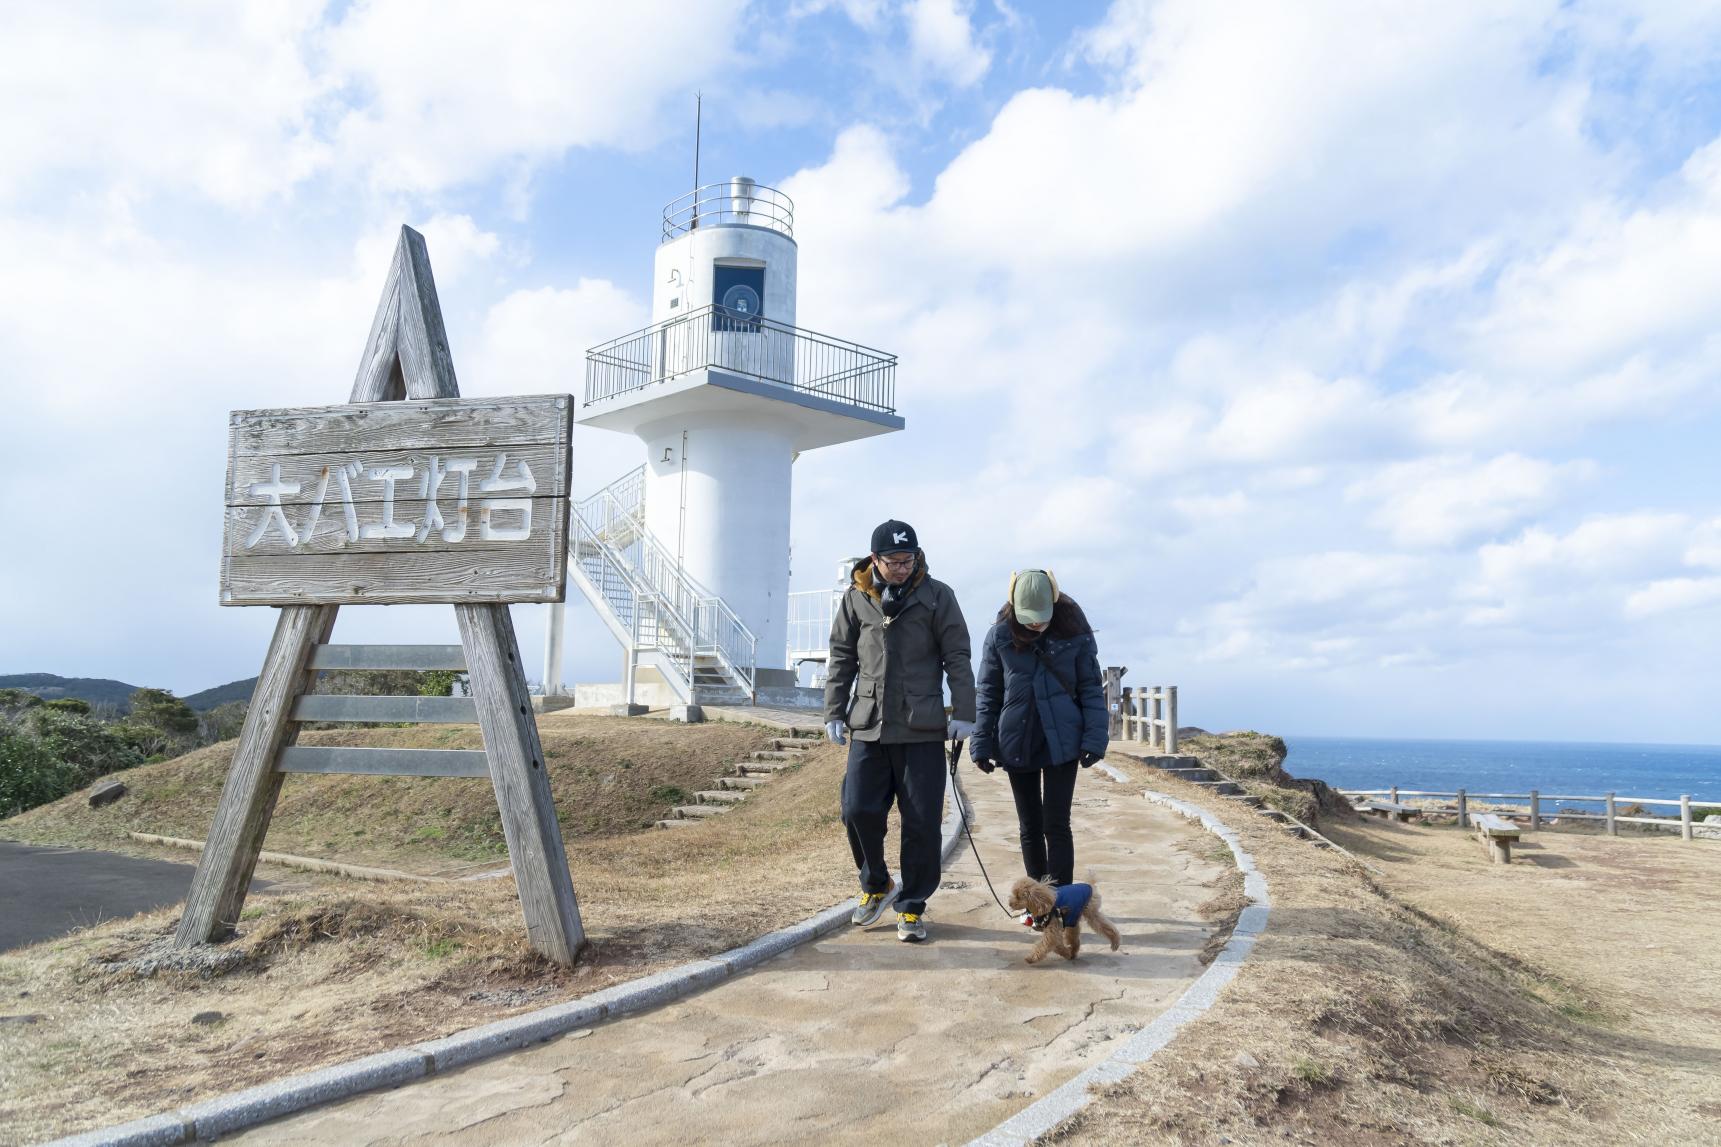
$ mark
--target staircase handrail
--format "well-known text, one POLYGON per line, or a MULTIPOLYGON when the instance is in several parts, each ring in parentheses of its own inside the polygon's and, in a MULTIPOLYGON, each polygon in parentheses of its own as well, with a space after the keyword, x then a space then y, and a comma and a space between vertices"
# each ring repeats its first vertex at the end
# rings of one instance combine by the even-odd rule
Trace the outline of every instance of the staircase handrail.
MULTIPOLYGON (((579 543, 589 538, 603 562, 627 585, 633 600, 627 603, 627 619, 638 640, 640 625, 649 617, 654 626, 668 631, 670 642, 666 649, 662 641, 654 641, 652 646, 666 652, 691 683, 693 675, 693 662, 699 650, 696 629, 679 611, 647 582, 642 573, 583 516, 575 513, 573 519, 576 561, 580 552, 579 543), (648 601, 652 609, 643 608, 648 601)), ((611 606, 620 616, 621 612, 612 600, 611 606)))
POLYGON ((662 603, 674 622, 681 628, 692 652, 714 654, 751 694, 754 690, 758 638, 722 598, 695 581, 646 526, 643 517, 643 466, 577 504, 574 516, 628 574, 639 592, 648 593, 662 603), (610 538, 617 523, 626 523, 633 535, 626 547, 616 546, 610 538), (617 496, 637 476, 641 481, 639 498, 617 496), (626 552, 637 543, 640 556, 635 564, 626 552))

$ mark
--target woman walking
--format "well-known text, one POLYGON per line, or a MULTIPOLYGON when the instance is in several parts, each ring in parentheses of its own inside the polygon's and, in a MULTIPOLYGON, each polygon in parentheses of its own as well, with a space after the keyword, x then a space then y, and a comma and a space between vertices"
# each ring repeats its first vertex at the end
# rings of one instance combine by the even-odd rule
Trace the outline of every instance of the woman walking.
POLYGON ((1061 886, 1073 883, 1074 855, 1070 814, 1078 767, 1088 767, 1105 756, 1109 724, 1093 632, 1079 604, 1061 593, 1050 571, 1022 570, 1012 576, 1006 601, 985 639, 978 669, 977 721, 970 743, 971 758, 984 773, 1002 765, 1011 784, 1018 816, 1023 861, 1027 876, 1061 886))

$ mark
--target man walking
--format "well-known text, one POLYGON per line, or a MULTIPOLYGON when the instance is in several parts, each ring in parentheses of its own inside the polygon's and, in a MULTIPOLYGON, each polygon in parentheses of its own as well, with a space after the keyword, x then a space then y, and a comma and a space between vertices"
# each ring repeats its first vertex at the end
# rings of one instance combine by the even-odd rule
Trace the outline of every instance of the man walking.
POLYGON ((894 901, 898 910, 898 940, 917 943, 927 936, 921 916, 941 874, 941 827, 945 781, 942 741, 968 738, 974 729, 975 693, 969 632, 952 589, 930 577, 913 528, 893 519, 873 531, 869 560, 858 564, 832 624, 825 700, 828 737, 839 745, 853 731, 840 805, 861 883, 860 902, 851 919, 860 927, 874 924, 894 901), (900 885, 893 885, 884 853, 887 817, 894 800, 901 816, 900 885), (947 720, 943 696, 947 678, 954 716, 947 720))

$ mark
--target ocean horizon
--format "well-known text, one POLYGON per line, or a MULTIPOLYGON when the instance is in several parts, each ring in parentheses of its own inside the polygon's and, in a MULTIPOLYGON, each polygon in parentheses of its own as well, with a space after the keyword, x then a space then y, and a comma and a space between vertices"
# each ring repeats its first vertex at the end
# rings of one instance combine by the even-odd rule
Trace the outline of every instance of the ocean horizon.
POLYGON ((1679 744, 1351 737, 1324 735, 1285 735, 1288 755, 1283 768, 1298 778, 1317 778, 1340 789, 1385 789, 1394 786, 1406 790, 1526 793, 1533 789, 1549 797, 1602 796, 1611 791, 1619 796, 1673 801, 1688 793, 1697 803, 1721 805, 1721 746, 1679 744))

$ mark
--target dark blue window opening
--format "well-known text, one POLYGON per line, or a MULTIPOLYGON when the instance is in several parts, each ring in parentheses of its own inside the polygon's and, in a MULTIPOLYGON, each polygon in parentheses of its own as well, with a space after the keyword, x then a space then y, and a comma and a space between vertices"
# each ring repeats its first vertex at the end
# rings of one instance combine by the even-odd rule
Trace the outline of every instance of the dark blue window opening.
POLYGON ((713 269, 713 283, 714 329, 721 331, 758 331, 762 310, 764 287, 764 268, 715 265, 713 269))

